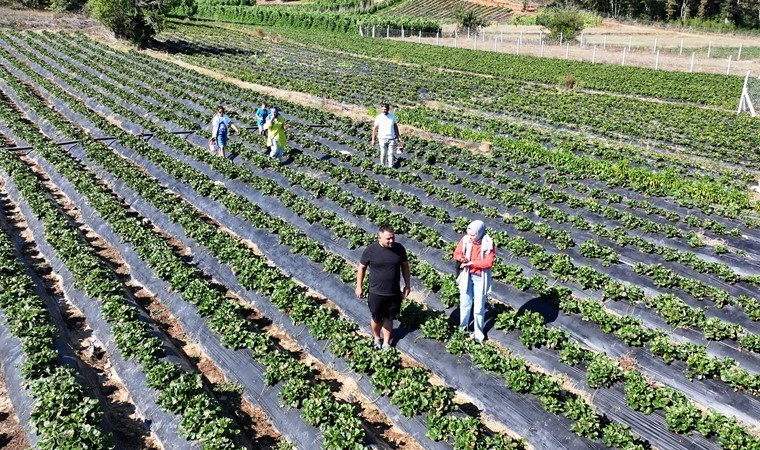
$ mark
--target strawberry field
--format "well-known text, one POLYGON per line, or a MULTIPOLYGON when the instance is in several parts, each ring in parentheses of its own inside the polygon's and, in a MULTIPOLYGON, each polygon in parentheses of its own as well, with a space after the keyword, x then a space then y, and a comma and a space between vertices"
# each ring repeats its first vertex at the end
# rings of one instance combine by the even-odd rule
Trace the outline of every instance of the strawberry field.
POLYGON ((757 211, 748 186, 757 182, 760 122, 723 109, 735 79, 715 76, 715 95, 701 88, 709 79, 612 68, 600 84, 568 92, 549 83, 566 76, 567 66, 509 69, 509 58, 467 65, 472 52, 452 49, 445 60, 424 46, 392 42, 369 58, 379 42, 300 30, 297 38, 280 29, 278 39, 258 38, 245 29, 177 22, 162 38, 160 50, 174 59, 242 80, 364 106, 390 100, 404 125, 420 132, 404 134, 405 148, 394 170, 380 165, 368 142, 372 124, 222 81, 147 53, 117 50, 81 34, 0 33, 0 174, 0 262, 0 363, 13 407, 30 445, 46 448, 135 447, 133 434, 143 436, 140 448, 233 448, 682 449, 760 449, 760 232, 757 211), (373 350, 366 304, 353 295, 359 257, 381 224, 391 224, 410 255, 413 296, 405 301, 390 351, 373 350), (493 289, 487 305, 487 340, 480 346, 455 326, 459 296, 450 254, 469 221, 484 220, 497 247, 493 289), (129 433, 85 352, 78 352, 69 310, 77 310, 94 346, 132 411, 129 433), (290 125, 285 163, 267 157, 264 139, 251 130, 260 103, 277 105, 290 125), (217 105, 224 105, 243 132, 231 140, 232 161, 208 152, 209 122, 217 105), (419 50, 417 63, 392 54, 405 49, 419 50), (471 151, 484 140, 492 145, 488 152, 471 151))

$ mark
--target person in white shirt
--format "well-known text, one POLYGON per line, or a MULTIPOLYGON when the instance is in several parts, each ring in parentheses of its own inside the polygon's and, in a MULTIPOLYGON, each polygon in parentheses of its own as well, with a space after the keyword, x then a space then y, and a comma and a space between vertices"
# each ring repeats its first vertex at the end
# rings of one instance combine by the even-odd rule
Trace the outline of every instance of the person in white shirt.
POLYGON ((239 130, 232 122, 230 118, 226 115, 223 107, 219 106, 217 109, 217 114, 213 116, 212 125, 212 135, 211 142, 217 147, 220 156, 225 157, 225 151, 228 140, 228 129, 231 128, 239 135, 239 130))
POLYGON ((401 140, 398 126, 396 118, 394 114, 389 113, 389 105, 385 103, 381 105, 381 113, 375 118, 370 145, 374 147, 376 139, 379 141, 380 151, 380 163, 392 168, 394 163, 394 152, 403 145, 401 140))

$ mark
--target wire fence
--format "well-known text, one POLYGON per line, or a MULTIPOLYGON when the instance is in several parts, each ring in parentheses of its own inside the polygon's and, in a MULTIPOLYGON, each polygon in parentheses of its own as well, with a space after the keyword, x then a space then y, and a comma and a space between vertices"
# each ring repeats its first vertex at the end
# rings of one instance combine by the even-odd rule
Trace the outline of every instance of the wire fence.
POLYGON ((684 40, 659 40, 655 36, 649 44, 642 43, 642 38, 617 34, 583 34, 572 40, 565 39, 561 34, 558 38, 552 38, 539 28, 529 31, 485 31, 470 29, 433 32, 367 26, 359 28, 359 34, 364 37, 392 39, 459 48, 543 57, 547 57, 606 64, 627 65, 659 69, 693 72, 706 72, 744 75, 753 63, 750 58, 759 52, 757 47, 745 48, 743 42, 734 47, 715 46, 708 40, 706 47, 694 47, 693 43, 684 40))

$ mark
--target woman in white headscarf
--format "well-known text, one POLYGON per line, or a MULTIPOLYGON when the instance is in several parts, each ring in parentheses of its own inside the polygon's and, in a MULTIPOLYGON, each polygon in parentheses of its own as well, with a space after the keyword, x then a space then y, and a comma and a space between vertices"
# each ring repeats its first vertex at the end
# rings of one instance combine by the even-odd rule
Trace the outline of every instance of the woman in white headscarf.
POLYGON ((453 255, 454 260, 460 263, 462 270, 457 279, 460 292, 460 327, 467 329, 469 324, 471 314, 474 307, 474 331, 473 335, 475 342, 481 343, 485 336, 483 331, 484 323, 486 294, 491 291, 491 270, 493 266, 495 257, 495 250, 492 238, 486 234, 485 223, 479 220, 475 220, 468 225, 466 234, 459 241, 453 255))

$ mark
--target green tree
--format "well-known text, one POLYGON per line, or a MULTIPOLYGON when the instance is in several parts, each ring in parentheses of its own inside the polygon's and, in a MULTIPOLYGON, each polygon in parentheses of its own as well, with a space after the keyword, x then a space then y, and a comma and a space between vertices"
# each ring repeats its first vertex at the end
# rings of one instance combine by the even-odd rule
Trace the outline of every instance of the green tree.
POLYGON ((89 0, 87 5, 92 15, 115 34, 118 38, 125 39, 141 47, 146 45, 153 37, 163 29, 167 13, 181 2, 177 0, 89 0))
POLYGON ((475 29, 487 25, 487 21, 482 17, 477 15, 474 10, 465 6, 464 2, 460 2, 455 6, 454 15, 456 20, 460 27, 464 29, 466 28, 475 29))
POLYGON ((563 40, 570 40, 575 39, 584 27, 584 19, 579 10, 567 8, 561 9, 548 8, 541 11, 536 17, 536 24, 544 27, 548 29, 550 33, 549 39, 559 40, 561 36, 563 40))

